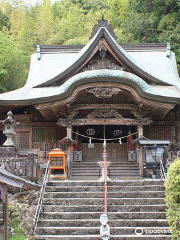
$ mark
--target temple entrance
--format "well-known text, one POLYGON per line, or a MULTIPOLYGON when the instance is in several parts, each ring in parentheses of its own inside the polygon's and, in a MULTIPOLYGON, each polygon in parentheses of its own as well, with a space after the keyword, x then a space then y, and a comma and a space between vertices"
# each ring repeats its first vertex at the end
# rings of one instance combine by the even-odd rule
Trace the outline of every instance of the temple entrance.
MULTIPOLYGON (((139 167, 136 156, 133 161, 130 161, 129 156, 129 150, 128 148, 130 139, 126 137, 129 133, 129 132, 134 133, 136 132, 136 126, 118 125, 105 125, 107 126, 99 125, 87 125, 82 126, 77 126, 73 128, 73 132, 78 132, 79 135, 74 134, 73 139, 76 139, 77 144, 76 149, 74 152, 74 156, 79 153, 80 158, 74 158, 72 170, 72 180, 84 180, 82 179, 90 180, 96 180, 100 178, 101 174, 101 167, 96 163, 104 159, 102 155, 103 151, 104 135, 105 133, 105 139, 109 139, 106 144, 107 150, 107 158, 111 163, 108 169, 108 177, 113 180, 120 179, 132 179, 139 178, 139 167)), ((138 136, 134 135, 131 139, 131 143, 133 142, 132 140, 138 136)))
MULTIPOLYGON (((122 137, 127 136, 129 132, 133 133, 137 131, 135 126, 121 126, 109 125, 107 126, 99 125, 91 126, 84 126, 74 127, 74 131, 78 132, 80 134, 78 137, 76 136, 78 144, 77 146, 77 150, 82 152, 82 161, 96 162, 102 159, 103 144, 104 134, 106 139, 111 139, 107 141, 107 149, 108 159, 112 162, 124 162, 128 161, 128 151, 127 138, 122 138, 122 139, 119 143, 119 139, 122 137), (83 135, 88 137, 84 137, 80 135, 83 135), (97 139, 102 139, 100 140, 97 139)), ((135 135, 134 138, 136 137, 135 135)))

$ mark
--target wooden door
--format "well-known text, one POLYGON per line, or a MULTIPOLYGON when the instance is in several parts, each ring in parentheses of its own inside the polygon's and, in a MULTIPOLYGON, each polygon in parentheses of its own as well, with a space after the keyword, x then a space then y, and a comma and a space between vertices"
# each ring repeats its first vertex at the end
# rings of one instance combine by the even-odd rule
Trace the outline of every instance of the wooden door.
MULTIPOLYGON (((79 150, 82 151, 83 161, 89 161, 94 162, 102 160, 103 144, 101 143, 94 143, 94 148, 88 148, 88 143, 81 143, 79 147, 79 150)), ((113 161, 127 161, 127 144, 125 143, 121 144, 117 143, 107 143, 107 152, 108 160, 113 161)))

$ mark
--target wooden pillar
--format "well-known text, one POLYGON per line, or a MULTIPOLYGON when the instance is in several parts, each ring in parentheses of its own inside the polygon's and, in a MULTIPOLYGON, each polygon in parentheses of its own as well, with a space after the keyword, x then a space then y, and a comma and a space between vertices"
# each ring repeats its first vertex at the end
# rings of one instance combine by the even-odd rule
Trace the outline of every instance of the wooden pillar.
POLYGON ((1 193, 1 197, 3 201, 3 217, 4 233, 4 240, 8 240, 8 228, 7 213, 7 207, 8 203, 7 194, 7 185, 3 184, 1 186, 0 184, 1 193))
POLYGON ((180 145, 180 123, 178 123, 176 127, 176 140, 178 145, 180 145))
MULTIPOLYGON (((143 154, 143 148, 141 145, 139 148, 138 156, 139 168, 140 172, 140 176, 144 177, 143 176, 143 167, 144 163, 143 154)), ((138 126, 138 137, 139 139, 143 138, 143 125, 141 124, 139 125, 138 126)))
POLYGON ((178 145, 180 145, 180 107, 178 106, 176 106, 175 113, 175 120, 179 122, 178 123, 176 127, 176 140, 178 145))
POLYGON ((32 139, 32 126, 30 126, 29 129, 29 148, 32 149, 33 148, 32 139))
POLYGON ((72 139, 72 126, 67 126, 67 137, 68 139, 72 139))
POLYGON ((141 124, 139 125, 138 126, 138 138, 143 138, 143 125, 141 124))

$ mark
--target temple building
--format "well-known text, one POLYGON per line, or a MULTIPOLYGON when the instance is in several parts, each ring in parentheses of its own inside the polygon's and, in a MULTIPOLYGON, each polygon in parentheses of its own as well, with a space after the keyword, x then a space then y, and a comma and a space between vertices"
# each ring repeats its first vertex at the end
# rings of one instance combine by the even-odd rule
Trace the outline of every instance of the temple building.
MULTIPOLYGON (((69 177, 77 178, 80 171, 75 172, 76 167, 88 163, 100 161, 102 157, 103 144, 106 142, 108 159, 116 164, 111 173, 112 177, 131 176, 127 169, 119 174, 114 168, 134 161, 133 176, 142 176, 145 161, 153 162, 165 155, 164 150, 170 143, 177 145, 180 141, 180 110, 179 106, 180 98, 180 80, 177 68, 175 54, 171 51, 170 44, 118 44, 113 28, 106 20, 102 19, 93 28, 88 45, 43 45, 37 46, 37 52, 32 54, 28 79, 24 87, 7 93, 0 94, 0 120, 5 119, 8 111, 12 111, 16 120, 19 124, 15 126, 16 135, 14 137, 15 149, 37 149, 45 153, 56 147, 66 149, 66 142, 63 143, 62 139, 72 139, 71 145, 72 149, 69 154, 69 162, 74 163, 68 165, 69 177), (150 150, 155 146, 160 146, 160 150, 150 150)), ((0 141, 1 147, 6 139, 3 133, 3 125, 0 125, 0 141)), ((89 168, 89 175, 97 177, 98 172, 93 173, 93 168, 89 168)))

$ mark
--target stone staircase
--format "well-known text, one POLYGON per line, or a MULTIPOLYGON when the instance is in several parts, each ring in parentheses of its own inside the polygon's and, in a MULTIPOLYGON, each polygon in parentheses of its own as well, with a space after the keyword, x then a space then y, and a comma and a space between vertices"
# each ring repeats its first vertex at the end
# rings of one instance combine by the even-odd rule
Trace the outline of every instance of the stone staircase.
MULTIPOLYGON (((99 218, 103 210, 104 196, 103 192, 104 190, 103 183, 96 181, 63 181, 59 182, 49 182, 46 187, 46 191, 44 196, 42 210, 35 235, 35 239, 40 240, 49 240, 53 239, 66 240, 97 240, 101 239, 99 235, 99 229, 100 225, 99 218)), ((164 182, 160 180, 127 180, 123 181, 112 181, 108 183, 108 211, 109 223, 111 231, 111 235, 110 239, 119 240, 146 240, 150 239, 157 240, 170 240, 171 238, 169 234, 165 234, 168 232, 168 224, 166 218, 164 196, 164 182), (136 228, 142 228, 145 233, 142 235, 136 235, 135 232, 136 228)))
MULTIPOLYGON (((117 162, 112 162, 110 166, 108 168, 108 174, 110 178, 114 180, 117 179, 139 179, 139 167, 137 163, 135 162, 130 162, 126 161, 120 162, 121 161, 117 162)), ((99 177, 100 172, 100 168, 97 163, 98 162, 85 161, 83 162, 77 162, 73 163, 72 172, 72 179, 75 180, 83 180, 81 179, 88 180, 97 180, 99 177)))

